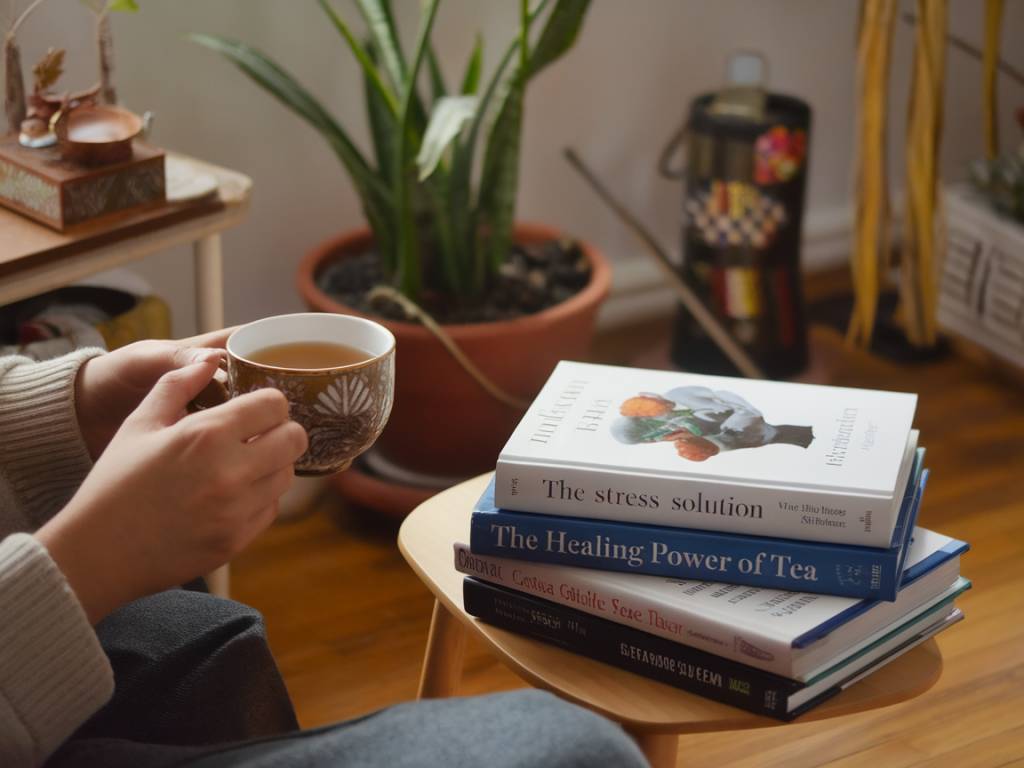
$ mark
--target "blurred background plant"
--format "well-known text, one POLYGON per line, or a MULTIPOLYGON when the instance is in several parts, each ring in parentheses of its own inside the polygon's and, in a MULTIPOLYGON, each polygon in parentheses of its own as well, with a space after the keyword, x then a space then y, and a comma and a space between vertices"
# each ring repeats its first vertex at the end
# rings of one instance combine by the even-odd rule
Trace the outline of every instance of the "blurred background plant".
POLYGON ((412 56, 402 50, 389 0, 355 0, 368 32, 363 42, 326 0, 317 2, 362 69, 367 119, 371 130, 373 158, 369 160, 351 140, 348 132, 306 89, 266 54, 241 42, 218 36, 194 33, 190 39, 222 54, 319 132, 341 161, 360 197, 386 281, 415 302, 424 294, 440 295, 464 304, 481 302, 512 247, 525 89, 530 79, 573 47, 590 0, 542 0, 531 9, 529 0, 521 0, 519 32, 503 51, 488 83, 482 82, 484 51, 479 36, 456 87, 449 88, 430 39, 440 0, 425 2, 412 56), (426 97, 420 93, 421 72, 429 86, 426 97))

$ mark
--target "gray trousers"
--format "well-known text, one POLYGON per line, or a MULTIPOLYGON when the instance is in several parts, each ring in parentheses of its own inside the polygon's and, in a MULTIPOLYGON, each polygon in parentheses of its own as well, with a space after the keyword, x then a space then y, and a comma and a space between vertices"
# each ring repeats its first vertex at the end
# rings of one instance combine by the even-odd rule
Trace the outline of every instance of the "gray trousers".
POLYGON ((354 720, 313 730, 300 731, 284 685, 268 647, 260 614, 251 608, 198 591, 173 590, 139 600, 110 615, 96 629, 113 666, 116 689, 113 699, 81 728, 47 763, 47 768, 98 766, 105 768, 225 768, 229 766, 318 766, 402 768, 425 766, 504 768, 610 766, 629 768, 648 765, 635 744, 617 725, 544 692, 529 690, 483 696, 404 703, 354 720))

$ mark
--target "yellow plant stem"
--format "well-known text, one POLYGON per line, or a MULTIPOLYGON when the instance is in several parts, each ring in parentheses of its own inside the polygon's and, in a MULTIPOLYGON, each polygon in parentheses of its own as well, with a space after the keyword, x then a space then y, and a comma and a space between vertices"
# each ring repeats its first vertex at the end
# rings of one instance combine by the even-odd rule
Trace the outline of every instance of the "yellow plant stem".
POLYGON ((983 81, 982 85, 985 150, 987 159, 992 160, 998 155, 998 120, 997 67, 999 60, 1001 23, 1005 0, 985 0, 985 32, 983 54, 983 81))
POLYGON ((857 50, 857 82, 858 104, 856 163, 856 217, 851 262, 851 269, 855 290, 854 305, 847 332, 847 343, 864 347, 869 346, 874 327, 880 288, 880 265, 887 262, 889 249, 888 208, 885 147, 889 66, 896 7, 896 0, 863 0, 857 50))
POLYGON ((947 0, 917 0, 918 16, 915 32, 915 49, 907 134, 907 193, 900 275, 900 315, 908 341, 915 346, 931 346, 937 342, 936 314, 937 305, 936 206, 940 191, 938 157, 942 127, 942 94, 944 78, 945 36, 947 13, 947 0))

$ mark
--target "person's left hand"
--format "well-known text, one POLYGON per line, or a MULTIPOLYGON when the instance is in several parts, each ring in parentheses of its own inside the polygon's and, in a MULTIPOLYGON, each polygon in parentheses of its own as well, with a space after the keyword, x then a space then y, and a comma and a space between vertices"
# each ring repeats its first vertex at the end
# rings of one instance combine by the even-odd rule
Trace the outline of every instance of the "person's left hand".
POLYGON ((89 360, 79 368, 75 385, 75 406, 81 433, 93 460, 98 458, 128 415, 134 411, 160 378, 168 372, 191 364, 224 357, 224 345, 233 328, 229 328, 181 340, 149 340, 133 343, 89 360))

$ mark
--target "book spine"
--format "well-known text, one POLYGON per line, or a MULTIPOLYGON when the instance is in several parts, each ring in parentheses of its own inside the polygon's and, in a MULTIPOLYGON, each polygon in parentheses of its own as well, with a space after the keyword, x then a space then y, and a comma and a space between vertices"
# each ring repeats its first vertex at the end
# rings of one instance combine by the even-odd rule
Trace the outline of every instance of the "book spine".
POLYGON ((831 494, 796 488, 762 487, 563 466, 553 466, 499 459, 496 469, 495 498, 497 507, 517 511, 623 521, 636 523, 880 548, 889 547, 899 507, 895 500, 864 496, 831 494))
POLYGON ((615 523, 596 520, 498 511, 472 514, 470 543, 471 553, 596 569, 687 579, 716 581, 777 589, 894 601, 897 593, 897 569, 899 549, 879 549, 807 543, 767 537, 733 536, 688 529, 615 523))
MULTIPOLYGON (((457 570, 467 575, 560 604, 679 643, 789 678, 792 671, 792 647, 785 640, 758 632, 748 627, 736 627, 713 615, 702 615, 682 609, 677 603, 653 600, 641 592, 614 581, 589 579, 586 571, 558 566, 472 554, 468 546, 458 543, 455 547, 455 565, 457 570)), ((722 589, 742 589, 731 585, 716 584, 722 589)), ((696 582, 699 587, 707 582, 696 582)))
POLYGON ((788 697, 799 686, 791 681, 734 662, 575 610, 466 578, 463 590, 464 608, 470 614, 500 628, 523 634, 572 652, 744 710, 785 720, 790 718, 788 711, 788 697))

